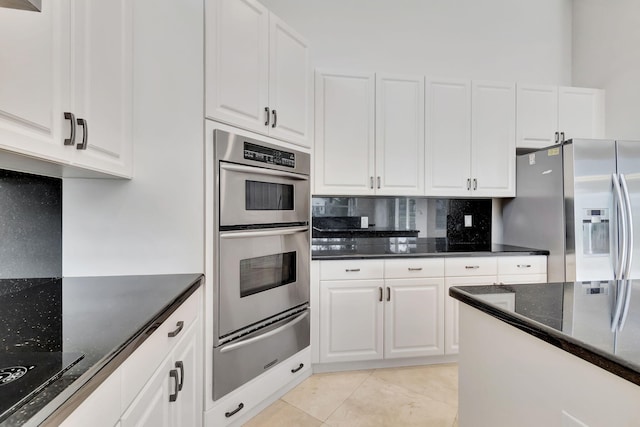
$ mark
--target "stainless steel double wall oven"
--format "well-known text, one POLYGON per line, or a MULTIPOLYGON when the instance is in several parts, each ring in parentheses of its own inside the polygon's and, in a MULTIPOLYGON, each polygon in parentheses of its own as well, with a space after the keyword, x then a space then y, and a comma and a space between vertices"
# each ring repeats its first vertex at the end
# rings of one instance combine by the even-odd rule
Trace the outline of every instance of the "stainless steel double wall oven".
POLYGON ((310 338, 309 313, 309 250, 310 158, 309 154, 222 131, 217 129, 214 133, 214 226, 217 233, 214 240, 216 259, 214 306, 213 398, 216 400, 309 345, 310 338))

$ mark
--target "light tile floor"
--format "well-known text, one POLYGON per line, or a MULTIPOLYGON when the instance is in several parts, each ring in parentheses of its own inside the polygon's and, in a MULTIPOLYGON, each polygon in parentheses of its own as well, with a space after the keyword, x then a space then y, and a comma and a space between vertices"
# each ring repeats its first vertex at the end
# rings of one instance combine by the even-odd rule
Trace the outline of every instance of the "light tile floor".
POLYGON ((388 426, 457 427, 458 387, 458 368, 456 364, 442 364, 425 366, 318 374, 313 375, 249 421, 245 426, 249 427, 332 426, 336 427, 345 426, 353 427, 388 426))

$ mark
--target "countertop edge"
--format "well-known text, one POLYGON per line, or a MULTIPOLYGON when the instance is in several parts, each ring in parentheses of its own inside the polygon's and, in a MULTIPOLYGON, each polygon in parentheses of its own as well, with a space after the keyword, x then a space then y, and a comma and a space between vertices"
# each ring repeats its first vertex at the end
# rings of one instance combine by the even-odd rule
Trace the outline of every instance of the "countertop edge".
MULTIPOLYGON (((39 412, 45 414, 38 425, 45 426, 57 426, 65 419, 93 392, 114 372, 118 369, 129 356, 146 341, 149 336, 166 320, 192 295, 202 286, 204 276, 200 274, 194 274, 194 278, 189 286, 154 315, 124 343, 91 367, 43 408, 39 412)), ((35 418, 39 418, 37 414, 28 422, 32 422, 35 418)))
POLYGON ((552 345, 639 386, 640 384, 640 367, 629 363, 611 354, 569 336, 555 329, 516 313, 505 310, 495 305, 485 302, 469 293, 464 291, 465 286, 454 286, 449 289, 449 296, 457 300, 481 311, 528 334, 552 345))
POLYGON ((491 257, 496 256, 500 257, 505 256, 532 256, 539 255, 548 256, 549 252, 545 250, 530 250, 526 251, 484 252, 445 252, 431 253, 409 254, 388 254, 380 255, 376 254, 370 255, 365 254, 341 255, 314 255, 312 252, 312 260, 334 260, 357 259, 383 259, 406 258, 416 258, 463 257, 491 257))

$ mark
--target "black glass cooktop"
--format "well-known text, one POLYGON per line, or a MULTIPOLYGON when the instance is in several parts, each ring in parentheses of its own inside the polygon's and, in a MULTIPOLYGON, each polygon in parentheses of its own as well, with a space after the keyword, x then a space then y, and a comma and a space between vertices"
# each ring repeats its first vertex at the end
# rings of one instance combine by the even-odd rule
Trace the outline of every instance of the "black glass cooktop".
POLYGON ((44 388, 57 379, 67 370, 81 360, 84 356, 79 353, 57 352, 16 352, 0 354, 0 422, 7 418, 11 413, 44 388))

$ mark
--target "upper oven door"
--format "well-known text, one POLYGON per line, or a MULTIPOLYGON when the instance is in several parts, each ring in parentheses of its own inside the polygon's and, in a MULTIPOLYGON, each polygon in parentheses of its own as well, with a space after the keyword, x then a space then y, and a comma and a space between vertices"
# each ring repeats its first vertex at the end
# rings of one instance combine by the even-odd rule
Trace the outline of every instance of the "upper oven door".
POLYGON ((220 232, 219 282, 219 336, 223 337, 231 333, 303 304, 309 301, 309 230, 307 226, 257 230, 220 232))
POLYGON ((308 176, 272 169, 241 165, 232 163, 220 162, 220 227, 224 229, 225 227, 258 225, 275 225, 288 223, 305 224, 309 222, 309 198, 310 190, 308 176))

